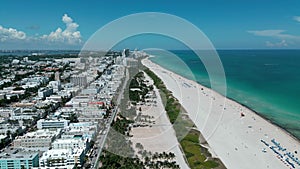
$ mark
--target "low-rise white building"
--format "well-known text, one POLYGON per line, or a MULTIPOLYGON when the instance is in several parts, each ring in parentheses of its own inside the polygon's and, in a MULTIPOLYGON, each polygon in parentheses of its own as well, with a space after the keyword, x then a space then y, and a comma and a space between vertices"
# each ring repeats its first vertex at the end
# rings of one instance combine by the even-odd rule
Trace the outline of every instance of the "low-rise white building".
POLYGON ((51 120, 41 119, 37 121, 37 128, 40 129, 55 128, 66 128, 68 126, 69 122, 69 120, 60 119, 56 120, 51 120))
POLYGON ((52 149, 75 149, 79 148, 85 150, 86 150, 86 149, 88 145, 88 143, 87 139, 83 139, 82 136, 78 136, 78 137, 69 138, 65 139, 56 139, 52 144, 52 149))
POLYGON ((14 148, 25 148, 29 150, 33 150, 44 151, 48 150, 51 146, 51 144, 54 140, 60 136, 61 129, 55 130, 50 131, 52 130, 45 129, 47 130, 38 130, 34 132, 30 132, 25 135, 16 137, 13 143, 14 148))
POLYGON ((53 92, 56 93, 61 90, 61 82, 59 81, 50 81, 48 86, 52 87, 53 88, 53 92))
POLYGON ((81 122, 77 123, 70 123, 70 124, 63 134, 62 134, 61 138, 74 138, 76 136, 82 136, 83 139, 88 139, 89 141, 95 138, 96 133, 98 130, 98 128, 97 123, 91 122, 81 122))
POLYGON ((16 114, 21 113, 21 109, 19 108, 0 108, 0 117, 3 117, 8 118, 16 114))
POLYGON ((42 88, 38 90, 38 95, 39 97, 44 99, 45 98, 51 95, 52 93, 53 95, 53 89, 51 88, 42 88))
POLYGON ((52 95, 48 97, 47 96, 46 100, 50 100, 60 102, 62 102, 62 97, 58 95, 52 95))
POLYGON ((70 101, 66 103, 66 106, 77 107, 87 107, 89 102, 91 101, 91 98, 89 96, 85 96, 79 95, 81 96, 77 96, 71 99, 70 101))
POLYGON ((82 149, 72 149, 74 150, 68 149, 59 149, 53 150, 49 150, 43 153, 42 157, 39 160, 39 167, 56 167, 54 168, 63 167, 69 169, 73 168, 75 165, 75 164, 79 165, 79 167, 83 164, 84 156, 84 150, 82 149))

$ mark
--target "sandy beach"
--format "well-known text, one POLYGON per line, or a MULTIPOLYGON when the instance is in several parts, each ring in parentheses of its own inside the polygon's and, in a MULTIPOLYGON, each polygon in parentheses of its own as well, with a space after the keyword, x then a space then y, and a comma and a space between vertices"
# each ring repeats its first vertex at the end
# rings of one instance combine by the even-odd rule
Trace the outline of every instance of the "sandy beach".
MULTIPOLYGON (((143 123, 150 125, 146 127, 133 127, 130 134, 134 136, 130 138, 133 143, 133 147, 137 153, 138 149, 135 147, 136 143, 141 143, 146 151, 151 151, 153 155, 156 152, 160 153, 165 152, 171 152, 175 154, 175 160, 180 167, 181 168, 185 169, 189 168, 185 161, 183 154, 179 147, 180 145, 176 137, 175 132, 168 118, 161 99, 158 89, 154 86, 153 92, 153 96, 150 102, 142 105, 137 105, 137 109, 141 108, 141 114, 145 116, 154 117, 149 119, 153 122, 152 123, 146 122, 143 123)), ((145 73, 145 78, 153 85, 153 80, 145 73)))
POLYGON ((228 99, 214 91, 195 82, 187 79, 163 68, 147 59, 145 59, 141 62, 162 79, 166 86, 179 101, 186 110, 191 118, 207 141, 212 150, 221 160, 228 169, 250 169, 257 168, 262 169, 266 168, 275 169, 293 168, 300 169, 300 163, 298 164, 300 157, 300 144, 298 140, 291 136, 285 131, 277 126, 272 124, 249 109, 232 100, 228 99))

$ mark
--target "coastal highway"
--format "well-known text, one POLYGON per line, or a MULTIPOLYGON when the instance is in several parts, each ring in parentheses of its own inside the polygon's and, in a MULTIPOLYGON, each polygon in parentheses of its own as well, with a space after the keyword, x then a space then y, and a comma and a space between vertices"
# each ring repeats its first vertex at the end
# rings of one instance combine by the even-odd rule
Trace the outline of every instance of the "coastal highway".
POLYGON ((118 111, 118 107, 120 104, 122 97, 123 99, 123 94, 126 87, 126 85, 129 80, 129 73, 127 69, 125 69, 125 79, 122 87, 120 91, 119 92, 118 97, 116 103, 116 105, 111 116, 106 124, 105 134, 103 136, 99 131, 96 141, 96 147, 98 147, 97 151, 99 151, 95 154, 97 154, 97 157, 92 159, 92 167, 93 169, 97 169, 99 165, 99 158, 102 152, 102 150, 105 144, 105 142, 107 138, 108 133, 110 130, 111 124, 115 117, 118 111))

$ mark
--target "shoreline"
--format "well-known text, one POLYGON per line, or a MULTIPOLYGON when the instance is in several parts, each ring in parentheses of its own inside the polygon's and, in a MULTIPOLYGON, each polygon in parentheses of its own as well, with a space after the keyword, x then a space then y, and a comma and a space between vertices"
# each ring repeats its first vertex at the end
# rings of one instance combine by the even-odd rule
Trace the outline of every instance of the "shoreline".
POLYGON ((265 116, 260 114, 260 113, 254 110, 250 107, 242 103, 241 103, 234 99, 230 97, 226 97, 229 99, 243 106, 244 107, 245 107, 253 112, 257 115, 259 116, 273 125, 281 129, 282 130, 291 137, 299 142, 300 142, 300 138, 297 137, 291 133, 283 127, 282 127, 279 125, 273 122, 265 116))
MULTIPOLYGON (((244 104, 245 103, 241 103, 237 100, 231 97, 225 96, 222 94, 212 89, 206 85, 202 84, 198 81, 195 81, 177 73, 169 69, 162 66, 157 63, 150 60, 153 63, 159 66, 168 71, 178 75, 178 76, 182 76, 180 77, 193 81, 202 86, 210 90, 213 90, 215 92, 216 92, 224 97, 228 98, 227 99, 237 103, 253 112, 257 115, 259 116, 270 123, 285 131, 286 133, 287 134, 295 139, 299 142, 300 142, 300 138, 299 138, 295 135, 294 134, 289 132, 287 129, 272 121, 265 116, 266 115, 260 114, 260 113, 249 106, 244 104)), ((152 57, 156 57, 151 55, 150 54, 149 58, 152 57)))
MULTIPOLYGON (((203 121, 194 122, 199 130, 206 139, 209 145, 225 165, 229 168, 237 168, 246 167, 236 163, 231 159, 241 159, 241 164, 244 161, 248 168, 251 168, 251 164, 260 161, 257 165, 261 168, 284 168, 284 163, 277 159, 273 152, 269 148, 267 153, 262 153, 260 149, 265 149, 264 145, 260 143, 260 139, 269 139, 269 136, 277 140, 290 150, 297 149, 299 146, 299 140, 294 136, 285 130, 259 114, 255 111, 244 105, 239 103, 233 99, 225 97, 209 88, 175 73, 151 61, 148 58, 143 60, 143 64, 157 74, 164 82, 169 90, 177 94, 177 98, 181 94, 181 90, 178 95, 178 89, 185 90, 188 94, 189 90, 179 86, 178 87, 177 91, 172 85, 171 81, 176 82, 183 81, 191 84, 198 88, 205 88, 205 92, 207 91, 213 100, 205 93, 202 97, 207 100, 212 100, 212 102, 220 103, 218 99, 227 101, 224 105, 224 113, 222 115, 220 122, 212 136, 209 134, 209 130, 200 127, 203 121), (246 116, 242 118, 236 118, 239 116, 239 112, 245 112, 246 116), (242 156, 251 158, 251 160, 245 160, 242 156), (226 144, 227 142, 228 148, 225 146, 223 147, 219 144, 226 144), (229 111, 227 114, 227 107, 229 111), (258 131, 255 130, 260 127, 258 131), (239 151, 238 155, 235 154, 239 151), (262 130, 266 130, 263 133, 262 130), (217 133, 221 135, 219 137, 217 133), (234 148, 233 150, 229 148, 234 148)), ((183 106, 188 112, 189 116, 193 116, 193 109, 190 108, 186 98, 182 99, 178 98, 183 106)), ((215 125, 214 123, 208 123, 204 125, 209 126, 215 125)), ((196 98, 196 96, 191 92, 191 97, 196 98)), ((297 153, 295 157, 299 156, 297 153)), ((204 117, 208 118, 207 115, 204 117)))

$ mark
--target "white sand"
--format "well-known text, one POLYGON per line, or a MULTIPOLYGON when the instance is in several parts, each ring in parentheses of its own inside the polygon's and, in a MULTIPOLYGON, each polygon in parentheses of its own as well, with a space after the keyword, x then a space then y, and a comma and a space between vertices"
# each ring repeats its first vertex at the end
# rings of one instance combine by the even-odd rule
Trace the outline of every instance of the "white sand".
MULTIPOLYGON (((131 132, 130 134, 134 136, 130 138, 132 139, 134 150, 137 151, 135 147, 136 143, 141 143, 146 151, 151 151, 153 155, 156 152, 160 153, 165 152, 171 152, 175 154, 175 160, 180 167, 184 169, 189 168, 184 159, 183 154, 179 148, 180 144, 178 142, 176 137, 175 132, 168 118, 161 99, 158 89, 154 85, 154 89, 156 97, 153 99, 157 103, 147 103, 147 105, 137 106, 142 108, 142 115, 147 115, 155 117, 151 121, 155 121, 155 124, 152 124, 152 127, 140 127, 132 128, 131 132)), ((149 80, 153 85, 153 82, 151 78, 145 74, 146 80, 149 80)))
MULTIPOLYGON (((272 150, 260 141, 262 138, 272 146, 271 139, 275 138, 278 143, 292 153, 300 160, 300 146, 299 141, 292 137, 286 132, 280 128, 272 124, 247 108, 207 88, 163 68, 147 59, 143 59, 143 64, 149 68, 158 76, 162 79, 166 86, 180 102, 196 125, 199 130, 206 139, 209 145, 228 169, 251 169, 255 168, 260 169, 266 168, 277 169, 291 168, 281 161, 272 150), (241 111, 245 116, 241 118, 241 111), (263 148, 265 148, 266 152, 262 152, 263 148), (298 154, 294 153, 296 150, 298 154)), ((300 169, 300 166, 294 163, 296 169, 300 169)))

